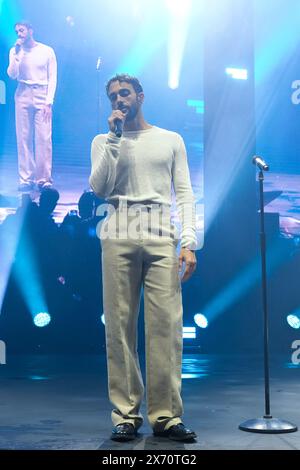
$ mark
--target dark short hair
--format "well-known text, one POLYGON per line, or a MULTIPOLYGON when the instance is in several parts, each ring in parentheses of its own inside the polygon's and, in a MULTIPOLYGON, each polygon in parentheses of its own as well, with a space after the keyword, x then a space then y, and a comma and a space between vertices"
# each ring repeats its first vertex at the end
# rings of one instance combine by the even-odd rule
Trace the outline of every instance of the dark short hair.
POLYGON ((33 29, 33 27, 31 23, 29 22, 31 21, 25 20, 20 20, 22 21, 17 21, 14 26, 14 28, 18 25, 20 25, 24 26, 28 29, 34 30, 33 29))
POLYGON ((121 82, 127 82, 127 83, 131 84, 137 94, 143 92, 143 88, 139 80, 135 77, 128 74, 116 74, 116 75, 109 79, 109 80, 106 85, 106 92, 108 96, 109 94, 109 88, 111 84, 112 83, 116 81, 121 82))

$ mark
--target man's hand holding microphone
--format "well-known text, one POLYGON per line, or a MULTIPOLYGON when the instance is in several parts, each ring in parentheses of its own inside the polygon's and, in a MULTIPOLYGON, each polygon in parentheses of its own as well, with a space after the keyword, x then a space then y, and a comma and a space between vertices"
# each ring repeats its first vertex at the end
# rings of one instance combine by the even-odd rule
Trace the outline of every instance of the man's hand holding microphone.
POLYGON ((21 47, 23 43, 22 39, 18 38, 16 42, 14 48, 15 46, 15 54, 18 55, 21 49, 21 47))
POLYGON ((119 139, 122 136, 123 128, 126 117, 127 112, 123 109, 124 110, 118 109, 114 110, 113 110, 111 115, 108 120, 109 127, 110 131, 116 135, 119 139))

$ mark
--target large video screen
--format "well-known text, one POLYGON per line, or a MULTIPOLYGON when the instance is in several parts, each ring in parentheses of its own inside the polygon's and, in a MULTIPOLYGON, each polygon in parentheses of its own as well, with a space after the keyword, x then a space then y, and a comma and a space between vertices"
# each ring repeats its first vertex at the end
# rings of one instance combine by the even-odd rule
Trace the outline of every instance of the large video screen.
MULTIPOLYGON (((55 213, 56 222, 60 222, 68 211, 77 209, 77 202, 83 191, 88 189, 88 179, 90 168, 90 147, 93 137, 98 133, 107 133, 107 118, 110 112, 110 106, 105 93, 105 82, 118 71, 138 76, 144 87, 145 97, 144 113, 148 123, 181 133, 187 148, 190 171, 196 202, 199 248, 203 242, 203 122, 204 108, 202 78, 202 29, 198 27, 201 16, 202 3, 189 0, 185 2, 153 0, 128 0, 124 9, 124 2, 86 0, 49 2, 2 0, 0 14, 1 24, 5 24, 0 33, 1 48, 0 75, 0 102, 1 124, 0 167, 1 221, 19 205, 17 158, 14 115, 14 97, 16 82, 7 77, 8 54, 16 39, 14 23, 21 18, 29 18, 33 26, 35 39, 52 47, 56 54, 58 65, 58 80, 53 112, 53 166, 54 182, 61 195, 55 213)), ((174 211, 175 222, 179 218, 174 211)))
POLYGON ((270 166, 270 171, 265 174, 265 211, 279 216, 281 235, 288 238, 300 239, 300 74, 299 35, 300 5, 298 0, 291 0, 287 3, 282 0, 275 0, 271 3, 257 0, 255 4, 255 31, 256 43, 255 47, 256 75, 256 113, 257 135, 257 151, 267 162, 270 166))

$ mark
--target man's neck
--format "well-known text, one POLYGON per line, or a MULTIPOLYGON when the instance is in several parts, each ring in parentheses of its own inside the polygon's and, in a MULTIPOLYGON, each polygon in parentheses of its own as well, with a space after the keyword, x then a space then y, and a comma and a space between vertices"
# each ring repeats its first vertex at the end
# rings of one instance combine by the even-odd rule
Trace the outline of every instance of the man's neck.
POLYGON ((149 129, 153 127, 153 126, 148 123, 144 120, 143 116, 137 116, 136 118, 132 120, 127 122, 125 121, 124 127, 124 131, 139 131, 149 129))
POLYGON ((30 39, 28 39, 23 45, 24 48, 29 49, 30 49, 36 46, 37 44, 37 42, 32 38, 30 39))

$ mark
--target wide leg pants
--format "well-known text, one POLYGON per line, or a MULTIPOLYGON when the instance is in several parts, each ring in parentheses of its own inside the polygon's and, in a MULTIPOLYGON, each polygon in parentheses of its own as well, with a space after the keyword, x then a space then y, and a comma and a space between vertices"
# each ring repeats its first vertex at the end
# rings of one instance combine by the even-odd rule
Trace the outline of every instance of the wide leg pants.
POLYGON ((47 123, 43 118, 43 106, 44 108, 47 92, 47 86, 31 85, 27 85, 20 82, 15 94, 15 111, 19 174, 20 183, 39 183, 52 182, 51 174, 52 164, 52 124, 51 119, 47 123))
MULTIPOLYGON (((133 217, 123 217, 123 222, 117 222, 117 237, 107 236, 101 239, 102 247, 103 286, 108 372, 109 397, 113 405, 112 418, 114 425, 130 422, 138 429, 144 421, 140 413, 140 406, 143 398, 144 388, 137 350, 137 328, 141 291, 143 286, 144 294, 146 352, 146 382, 148 419, 154 430, 160 431, 180 422, 183 411, 181 395, 182 339, 182 311, 181 288, 178 269, 178 259, 176 251, 177 242, 168 229, 160 226, 153 236, 149 236, 149 223, 145 224, 146 218, 149 222, 149 210, 148 209, 133 217), (136 227, 137 236, 119 236, 127 222, 136 227)), ((118 210, 109 220, 117 219, 120 214, 118 210)))

